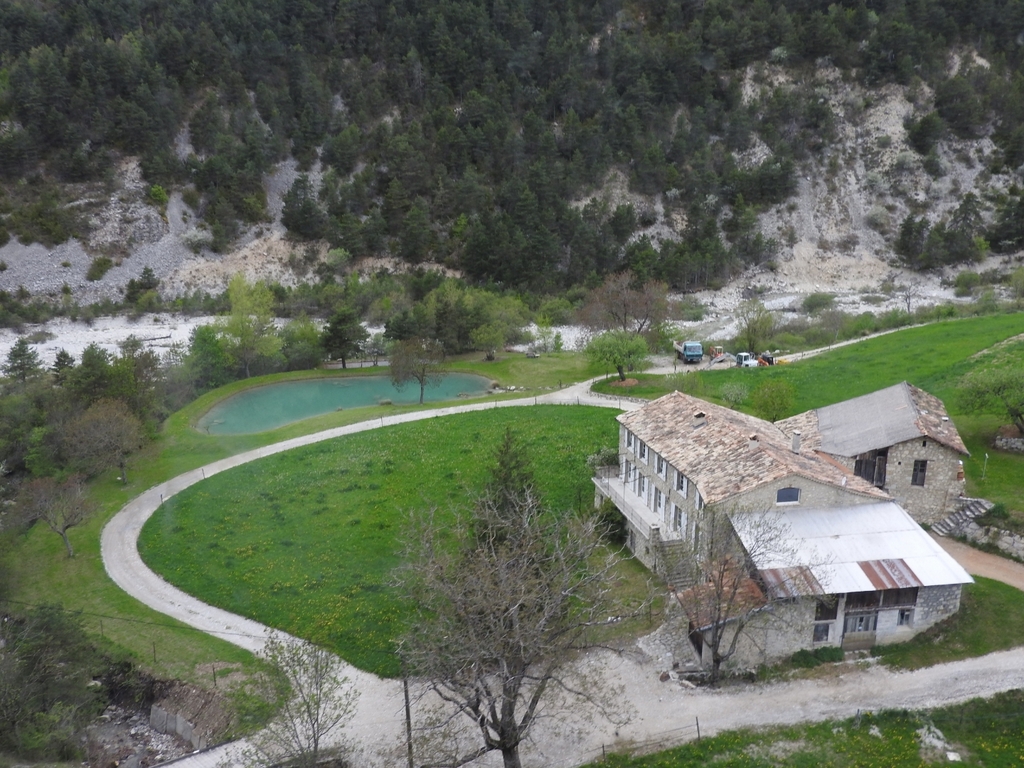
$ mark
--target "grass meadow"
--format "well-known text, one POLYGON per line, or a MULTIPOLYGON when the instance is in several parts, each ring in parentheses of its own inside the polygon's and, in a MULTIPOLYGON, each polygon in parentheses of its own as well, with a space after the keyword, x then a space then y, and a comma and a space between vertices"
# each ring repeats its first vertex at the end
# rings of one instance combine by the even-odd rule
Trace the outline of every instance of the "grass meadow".
MULTIPOLYGON (((438 508, 441 521, 457 507, 466 505, 485 483, 495 447, 508 425, 520 435, 530 456, 539 490, 551 511, 592 509, 593 494, 586 456, 618 442, 614 411, 605 408, 539 406, 463 414, 374 430, 272 456, 217 475, 169 499, 146 524, 139 543, 143 559, 170 582, 205 601, 326 645, 359 667, 384 675, 399 674, 392 644, 403 628, 404 604, 390 580, 398 563, 402 532, 410 512, 438 508)), ((623 571, 633 579, 647 579, 641 567, 628 563, 623 571)))

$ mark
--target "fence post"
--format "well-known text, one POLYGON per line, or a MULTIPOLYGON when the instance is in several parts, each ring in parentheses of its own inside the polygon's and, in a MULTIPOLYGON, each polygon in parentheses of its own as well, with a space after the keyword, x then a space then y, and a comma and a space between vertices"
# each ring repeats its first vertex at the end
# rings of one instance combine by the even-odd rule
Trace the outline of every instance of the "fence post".
POLYGON ((696 725, 697 731, 697 741, 699 744, 701 737, 699 721, 699 716, 695 716, 696 725))

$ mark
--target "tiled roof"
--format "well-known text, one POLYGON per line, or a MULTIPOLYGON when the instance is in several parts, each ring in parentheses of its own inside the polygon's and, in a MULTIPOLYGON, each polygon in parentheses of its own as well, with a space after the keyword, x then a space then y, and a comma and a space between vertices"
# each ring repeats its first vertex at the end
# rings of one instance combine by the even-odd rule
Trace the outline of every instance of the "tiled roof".
POLYGON ((779 429, 790 435, 794 429, 802 431, 809 445, 833 455, 851 457, 873 450, 884 448, 909 440, 927 437, 962 454, 968 453, 953 423, 949 418, 940 399, 906 382, 855 398, 811 411, 778 422, 779 429))
POLYGON ((791 449, 791 438, 775 425, 763 420, 680 393, 674 392, 633 411, 619 415, 618 421, 696 483, 706 503, 718 502, 767 482, 772 482, 794 475, 842 488, 849 492, 877 499, 889 499, 888 494, 854 475, 835 462, 830 461, 803 445, 798 454, 791 449))

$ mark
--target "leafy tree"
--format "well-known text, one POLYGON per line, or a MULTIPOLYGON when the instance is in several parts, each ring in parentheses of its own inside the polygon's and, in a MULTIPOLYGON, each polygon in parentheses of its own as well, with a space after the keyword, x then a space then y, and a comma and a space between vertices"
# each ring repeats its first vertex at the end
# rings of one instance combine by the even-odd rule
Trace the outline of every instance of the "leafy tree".
POLYGON ((794 387, 787 382, 775 378, 764 382, 754 389, 751 395, 751 403, 756 415, 773 423, 782 418, 792 409, 796 394, 794 387))
POLYGON ((1007 414, 1020 433, 1024 435, 1024 365, 1015 360, 1001 365, 988 366, 971 372, 962 378, 958 392, 961 404, 966 412, 987 412, 995 408, 1007 414))
POLYGON ((387 355, 388 345, 387 340, 382 332, 376 332, 371 334, 364 344, 363 349, 364 353, 370 358, 374 367, 378 364, 380 357, 387 355))
POLYGON ((419 384, 419 403, 423 403, 425 387, 429 384, 436 384, 442 379, 447 369, 443 344, 437 341, 418 338, 413 338, 395 342, 392 347, 389 362, 389 370, 392 383, 400 389, 413 380, 419 384))
POLYGON ((303 314, 291 320, 283 329, 281 333, 283 342, 282 351, 287 363, 287 370, 305 370, 317 368, 323 360, 323 349, 320 332, 315 323, 303 314))
POLYGON ((127 484, 126 464, 127 457, 144 443, 142 424, 129 407, 120 400, 103 399, 94 403, 83 413, 68 424, 64 441, 68 457, 74 466, 88 475, 94 476, 113 466, 119 467, 122 484, 127 484))
POLYGON ((183 362, 197 394, 216 388, 230 382, 233 378, 231 371, 232 361, 226 347, 225 340, 221 338, 218 328, 212 325, 202 325, 194 328, 190 335, 188 351, 184 358, 183 362))
POLYGON ((1019 267, 1010 275, 1010 284, 1014 297, 1019 307, 1024 301, 1024 267, 1019 267))
POLYGON ((737 317, 739 325, 739 335, 738 340, 746 351, 755 354, 771 339, 775 329, 775 317, 764 305, 761 300, 747 300, 737 308, 737 317))
POLYGON ((343 369, 347 364, 347 359, 357 354, 369 335, 361 323, 354 309, 347 306, 342 306, 336 310, 322 332, 321 341, 322 346, 329 359, 341 359, 343 369))
POLYGON ((7 606, 0 628, 0 749, 33 761, 78 761, 82 759, 80 732, 102 709, 106 703, 93 683, 102 662, 96 650, 90 643, 78 615, 52 605, 44 605, 22 612, 7 606))
POLYGON ((506 433, 488 488, 470 511, 458 514, 454 523, 439 524, 431 511, 414 517, 403 584, 417 610, 400 652, 410 671, 421 678, 450 708, 438 713, 438 728, 463 715, 474 725, 478 746, 463 745, 444 755, 427 755, 427 764, 461 766, 492 752, 500 752, 505 768, 520 768, 520 747, 527 742, 541 712, 571 707, 576 716, 585 704, 614 719, 614 691, 600 681, 584 679, 571 663, 588 644, 588 629, 606 623, 608 616, 623 616, 624 610, 612 606, 609 595, 617 556, 603 555, 598 520, 546 511, 531 487, 527 461, 517 440, 506 433))
POLYGON ((471 339, 474 346, 483 350, 487 361, 494 361, 497 350, 503 349, 507 335, 504 328, 500 323, 489 323, 477 327, 471 333, 471 339))
POLYGON ((18 506, 28 521, 41 521, 62 538, 69 558, 75 555, 67 532, 72 528, 81 525, 89 519, 93 512, 93 506, 87 497, 82 476, 73 475, 63 482, 48 477, 31 480, 23 485, 19 493, 18 506))
POLYGON ((250 285, 242 274, 236 274, 230 282, 228 290, 231 312, 228 318, 220 325, 220 333, 226 342, 229 354, 241 365, 245 378, 250 377, 252 368, 258 361, 271 359, 278 354, 282 346, 282 340, 275 328, 272 311, 274 303, 273 294, 262 281, 250 285))
POLYGON ((25 337, 19 337, 9 351, 2 369, 4 374, 24 384, 29 377, 39 374, 43 370, 38 356, 25 337))
POLYGON ((626 370, 640 370, 646 366, 649 353, 647 345, 643 338, 627 331, 613 329, 595 337, 586 346, 586 355, 591 362, 614 367, 617 371, 621 381, 626 381, 626 370))

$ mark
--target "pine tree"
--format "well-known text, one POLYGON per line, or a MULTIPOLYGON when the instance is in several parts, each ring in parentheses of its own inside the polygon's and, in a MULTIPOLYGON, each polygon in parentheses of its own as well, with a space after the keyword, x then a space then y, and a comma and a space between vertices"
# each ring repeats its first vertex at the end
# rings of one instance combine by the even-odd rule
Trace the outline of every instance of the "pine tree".
POLYGON ((4 374, 21 382, 25 383, 29 377, 36 375, 41 371, 40 361, 37 353, 30 346, 26 337, 19 337, 8 353, 5 363, 2 368, 4 374))

